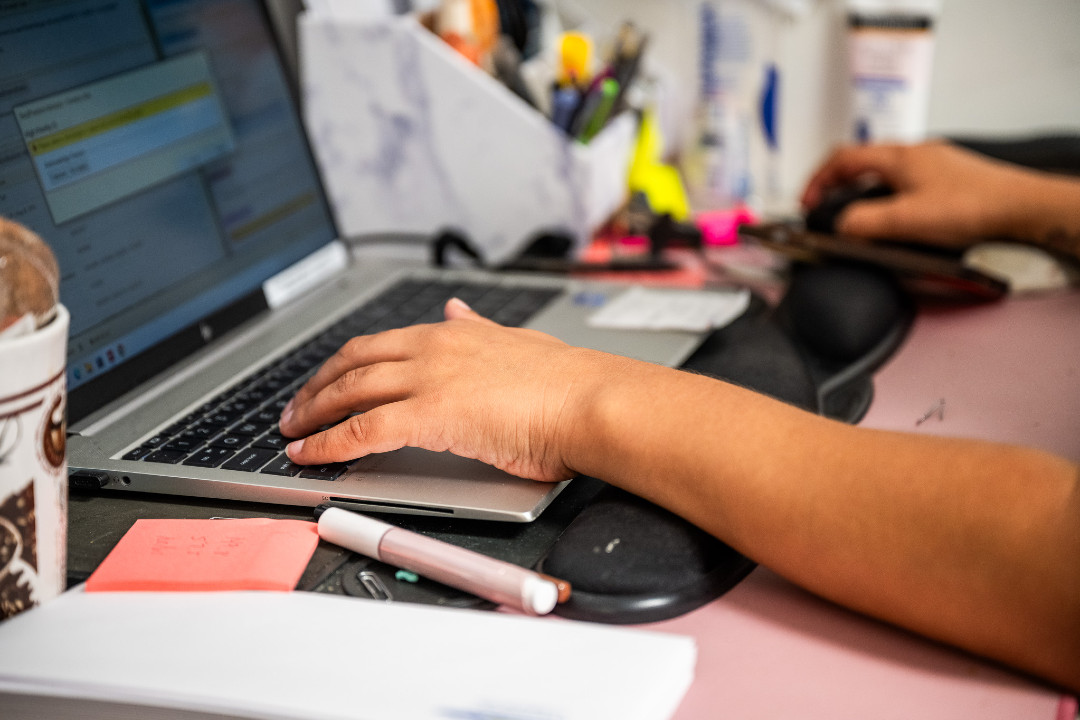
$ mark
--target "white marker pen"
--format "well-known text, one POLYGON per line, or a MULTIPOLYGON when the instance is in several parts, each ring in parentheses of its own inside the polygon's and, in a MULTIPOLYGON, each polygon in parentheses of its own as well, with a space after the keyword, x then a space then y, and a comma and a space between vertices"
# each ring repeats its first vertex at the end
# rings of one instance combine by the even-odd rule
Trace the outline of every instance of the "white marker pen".
POLYGON ((319 537, 348 549, 497 603, 510 606, 529 614, 540 615, 549 613, 558 602, 565 601, 570 593, 568 584, 515 565, 384 523, 354 512, 334 507, 320 508, 316 511, 319 537))

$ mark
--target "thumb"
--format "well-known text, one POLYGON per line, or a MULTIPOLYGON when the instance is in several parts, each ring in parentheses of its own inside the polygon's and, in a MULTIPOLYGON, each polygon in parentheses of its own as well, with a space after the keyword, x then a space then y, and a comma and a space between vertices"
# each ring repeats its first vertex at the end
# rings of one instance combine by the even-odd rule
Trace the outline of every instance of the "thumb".
POLYGON ((480 315, 474 311, 463 301, 455 297, 447 301, 444 307, 444 315, 447 320, 466 319, 492 324, 497 324, 492 321, 480 315))

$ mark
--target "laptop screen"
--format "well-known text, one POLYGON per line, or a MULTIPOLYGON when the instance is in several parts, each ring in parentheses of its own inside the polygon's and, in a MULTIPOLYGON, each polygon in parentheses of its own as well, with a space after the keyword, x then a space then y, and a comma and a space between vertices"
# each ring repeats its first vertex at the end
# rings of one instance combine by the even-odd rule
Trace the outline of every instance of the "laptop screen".
POLYGON ((0 214, 36 230, 55 251, 61 270, 61 299, 71 313, 68 371, 72 416, 90 410, 86 396, 116 395, 148 377, 147 361, 156 357, 158 366, 199 345, 198 335, 208 336, 206 321, 232 309, 244 314, 264 307, 258 290, 264 280, 336 237, 336 233, 265 12, 256 0, 0 0, 0 214), (163 343, 187 340, 163 353, 163 343))

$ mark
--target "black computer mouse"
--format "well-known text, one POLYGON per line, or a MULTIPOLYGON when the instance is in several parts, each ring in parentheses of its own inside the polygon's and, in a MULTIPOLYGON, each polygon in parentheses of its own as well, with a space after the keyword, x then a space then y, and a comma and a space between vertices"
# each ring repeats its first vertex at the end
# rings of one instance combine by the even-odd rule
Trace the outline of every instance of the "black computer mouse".
POLYGON ((804 219, 806 229, 813 232, 828 234, 836 234, 835 223, 841 212, 853 202, 890 196, 894 192, 891 187, 880 182, 857 182, 834 187, 827 191, 820 203, 806 212, 804 219))

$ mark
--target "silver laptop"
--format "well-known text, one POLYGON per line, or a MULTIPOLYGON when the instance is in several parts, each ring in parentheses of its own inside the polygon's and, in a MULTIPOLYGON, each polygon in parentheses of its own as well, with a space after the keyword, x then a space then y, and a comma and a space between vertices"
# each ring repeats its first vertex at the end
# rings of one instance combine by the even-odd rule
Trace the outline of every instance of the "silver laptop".
POLYGON ((265 11, 258 0, 54 0, 0 5, 0 211, 39 232, 54 249, 62 269, 61 298, 70 311, 68 462, 73 484, 102 491, 145 492, 312 506, 329 502, 372 511, 523 521, 535 518, 563 487, 515 478, 477 462, 411 448, 323 468, 289 464, 275 423, 282 404, 347 336, 436 319, 443 300, 454 294, 500 321, 544 330, 571 342, 673 366, 690 354, 701 339, 692 333, 595 330, 586 326, 587 317, 623 288, 540 277, 402 267, 356 260, 339 240, 265 11))

